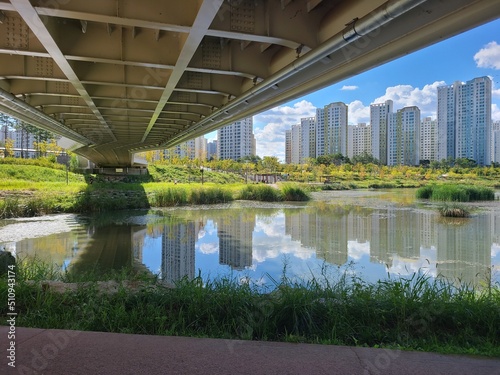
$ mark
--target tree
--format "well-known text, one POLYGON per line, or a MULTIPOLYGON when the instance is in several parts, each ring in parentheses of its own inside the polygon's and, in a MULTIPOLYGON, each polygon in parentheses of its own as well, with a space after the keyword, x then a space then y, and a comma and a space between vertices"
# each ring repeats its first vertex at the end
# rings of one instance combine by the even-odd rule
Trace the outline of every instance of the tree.
POLYGON ((352 161, 353 164, 361 163, 362 164, 374 164, 379 165, 380 163, 373 155, 366 152, 364 152, 361 154, 353 156, 352 161))
POLYGON ((281 164, 279 162, 278 158, 274 156, 265 156, 262 160, 262 167, 266 170, 273 173, 279 170, 281 164))
POLYGON ((14 141, 11 139, 9 138, 5 140, 5 157, 10 157, 14 155, 13 148, 14 150, 14 141))

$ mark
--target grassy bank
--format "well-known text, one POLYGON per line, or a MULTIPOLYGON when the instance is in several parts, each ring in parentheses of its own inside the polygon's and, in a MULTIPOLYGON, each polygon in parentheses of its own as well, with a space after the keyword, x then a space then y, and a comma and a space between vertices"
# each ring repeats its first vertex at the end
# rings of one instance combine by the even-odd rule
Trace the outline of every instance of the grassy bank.
MULTIPOLYGON (((28 283, 28 279, 39 281, 50 279, 75 281, 71 273, 60 274, 45 265, 24 263, 17 266, 16 307, 18 314, 16 321, 18 326, 161 335, 174 335, 254 340, 282 341, 393 348, 415 350, 500 356, 500 338, 498 334, 500 323, 500 291, 498 287, 482 292, 432 280, 420 275, 405 279, 396 279, 371 284, 344 274, 301 283, 290 280, 285 276, 275 282, 274 289, 265 291, 250 283, 243 283, 230 279, 214 279, 204 283, 200 278, 182 281, 174 288, 161 287, 154 279, 126 273, 114 274, 109 277, 120 280, 134 278, 146 283, 133 293, 123 287, 113 294, 100 293, 98 284, 93 282, 75 291, 60 293, 42 287, 40 282, 28 283)), ((4 282, 0 286, 0 295, 6 300, 7 288, 4 282)), ((1 314, 6 317, 7 307, 6 303, 0 307, 1 314)))
MULTIPOLYGON (((209 204, 224 203, 239 199, 250 199, 261 200, 265 196, 267 201, 277 201, 308 200, 308 195, 303 187, 296 184, 284 184, 275 188, 264 185, 247 185, 241 182, 228 182, 242 179, 232 174, 208 172, 206 177, 220 182, 189 183, 187 176, 182 177, 181 169, 166 179, 174 178, 187 181, 183 183, 173 182, 108 182, 95 179, 92 184, 86 182, 84 176, 64 171, 60 165, 39 161, 40 165, 28 160, 19 165, 13 164, 11 159, 8 163, 0 163, 0 218, 27 217, 66 212, 77 213, 100 212, 124 209, 134 209, 154 207, 167 207, 191 204, 209 204), (248 190, 259 194, 248 194, 248 190)), ((180 168, 170 167, 169 173, 180 168)), ((160 173, 157 167, 155 173, 160 173)))

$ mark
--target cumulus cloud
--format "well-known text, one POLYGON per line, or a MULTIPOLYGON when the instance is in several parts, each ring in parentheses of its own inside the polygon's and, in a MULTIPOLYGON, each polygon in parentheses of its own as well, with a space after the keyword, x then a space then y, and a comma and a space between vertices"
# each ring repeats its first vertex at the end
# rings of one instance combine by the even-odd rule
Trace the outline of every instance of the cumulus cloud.
MULTIPOLYGON (((375 99, 371 104, 382 103, 388 100, 392 100, 394 104, 394 111, 409 106, 418 106, 421 112, 422 117, 436 117, 437 113, 437 87, 445 85, 445 81, 437 81, 433 83, 425 85, 423 88, 415 87, 411 85, 397 85, 386 88, 385 94, 375 99)), ((366 105, 358 100, 356 100, 348 104, 348 115, 349 123, 354 125, 363 122, 370 123, 370 105, 366 105)))
POLYGON ((199 249, 201 253, 206 254, 211 254, 216 253, 219 251, 219 247, 218 243, 203 243, 199 245, 199 249))
POLYGON ((344 85, 341 89, 341 90, 346 91, 351 91, 356 90, 360 87, 353 85, 344 85))
POLYGON ((382 103, 388 100, 392 100, 394 103, 394 111, 409 106, 419 106, 423 118, 424 117, 429 116, 436 117, 437 103, 437 88, 447 84, 443 81, 435 81, 434 83, 425 85, 422 89, 408 85, 400 85, 389 87, 386 90, 385 94, 380 97, 375 99, 372 103, 382 103))
POLYGON ((292 106, 280 106, 264 112, 254 117, 254 124, 261 123, 265 124, 263 128, 254 128, 254 134, 256 139, 257 149, 257 155, 261 156, 275 156, 284 162, 285 156, 285 134, 286 130, 290 129, 291 125, 299 124, 301 118, 314 116, 316 109, 313 104, 305 100, 296 103, 292 106))
POLYGON ((492 96, 495 97, 499 97, 500 99, 500 88, 498 88, 496 87, 495 78, 493 76, 489 76, 492 82, 492 96))
POLYGON ((356 100, 348 104, 348 119, 349 123, 355 125, 359 123, 370 123, 370 110, 369 106, 365 106, 360 100, 356 100))
POLYGON ((370 254, 370 242, 360 243, 356 241, 348 241, 348 256, 355 260, 359 260, 364 256, 369 256, 370 254))
POLYGON ((477 67, 484 68, 490 68, 500 70, 500 45, 496 41, 492 41, 486 45, 475 54, 474 57, 477 67))
POLYGON ((492 104, 492 117, 493 121, 500 121, 500 109, 497 104, 492 104))

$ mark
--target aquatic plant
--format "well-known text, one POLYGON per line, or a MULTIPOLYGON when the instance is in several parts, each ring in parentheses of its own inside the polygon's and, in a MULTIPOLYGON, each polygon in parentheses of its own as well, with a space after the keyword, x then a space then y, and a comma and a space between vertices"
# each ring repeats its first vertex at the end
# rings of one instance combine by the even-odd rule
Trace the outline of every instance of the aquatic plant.
POLYGON ((241 190, 239 194, 238 199, 247 200, 252 200, 272 202, 283 201, 283 195, 281 191, 275 188, 268 185, 253 184, 249 184, 244 186, 241 190))
POLYGON ((462 202, 477 201, 494 200, 495 198, 494 190, 486 187, 480 186, 452 184, 430 184, 432 185, 427 185, 418 189, 415 196, 420 199, 428 199, 436 201, 449 201, 462 202))
POLYGON ((284 184, 280 186, 281 191, 283 195, 283 200, 286 201, 306 201, 310 200, 310 196, 309 195, 305 190, 298 186, 294 184, 284 184))
POLYGON ((438 211, 442 217, 450 217, 465 218, 470 216, 470 210, 466 207, 462 205, 454 203, 452 204, 445 204, 441 205, 438 209, 438 211))

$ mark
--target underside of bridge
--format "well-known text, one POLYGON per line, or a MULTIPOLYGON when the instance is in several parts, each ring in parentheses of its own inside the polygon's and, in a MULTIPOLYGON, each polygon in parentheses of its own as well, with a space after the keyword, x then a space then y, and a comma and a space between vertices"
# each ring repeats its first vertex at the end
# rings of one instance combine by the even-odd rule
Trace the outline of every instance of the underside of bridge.
POLYGON ((79 142, 75 151, 102 166, 131 166, 133 153, 153 149, 166 148, 207 133, 238 119, 256 114, 496 18, 500 15, 500 2, 495 0, 225 0, 0 0, 0 111, 79 142))

